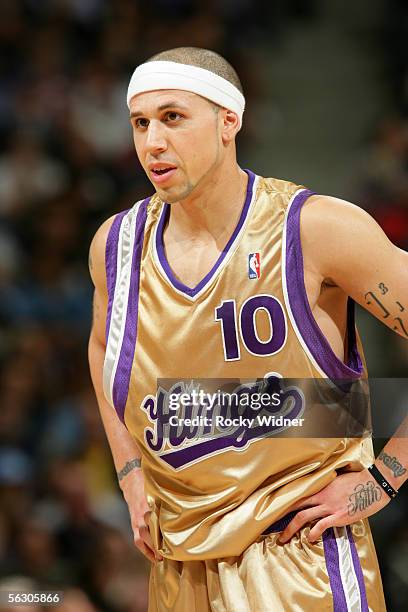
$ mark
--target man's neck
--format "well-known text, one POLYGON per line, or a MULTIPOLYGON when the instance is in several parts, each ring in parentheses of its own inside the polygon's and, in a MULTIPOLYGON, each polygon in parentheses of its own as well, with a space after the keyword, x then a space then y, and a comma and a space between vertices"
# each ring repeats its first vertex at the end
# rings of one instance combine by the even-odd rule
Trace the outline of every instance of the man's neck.
POLYGON ((248 179, 247 174, 236 164, 227 171, 222 169, 203 183, 194 195, 186 200, 172 204, 169 222, 165 232, 165 241, 181 241, 190 240, 194 242, 203 243, 210 241, 216 241, 221 249, 228 240, 237 224, 245 201, 248 179))

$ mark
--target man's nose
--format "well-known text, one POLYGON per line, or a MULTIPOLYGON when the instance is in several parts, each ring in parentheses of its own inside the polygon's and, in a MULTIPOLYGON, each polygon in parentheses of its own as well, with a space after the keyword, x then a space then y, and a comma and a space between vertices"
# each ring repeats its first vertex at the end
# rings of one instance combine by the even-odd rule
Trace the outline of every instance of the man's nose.
POLYGON ((154 120, 149 123, 147 130, 146 147, 150 153, 156 153, 165 151, 167 148, 167 142, 165 136, 165 130, 159 121, 154 121, 154 120))

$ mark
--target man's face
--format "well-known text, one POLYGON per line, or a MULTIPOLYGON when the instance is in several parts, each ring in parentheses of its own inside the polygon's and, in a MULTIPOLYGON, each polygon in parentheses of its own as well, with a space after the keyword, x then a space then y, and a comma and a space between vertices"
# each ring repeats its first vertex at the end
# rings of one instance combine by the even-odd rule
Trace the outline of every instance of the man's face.
POLYGON ((207 100, 196 94, 179 90, 161 90, 140 94, 133 97, 130 103, 130 114, 136 151, 141 164, 162 200, 172 203, 185 199, 198 187, 209 180, 220 161, 221 149, 221 139, 219 134, 217 109, 207 100))

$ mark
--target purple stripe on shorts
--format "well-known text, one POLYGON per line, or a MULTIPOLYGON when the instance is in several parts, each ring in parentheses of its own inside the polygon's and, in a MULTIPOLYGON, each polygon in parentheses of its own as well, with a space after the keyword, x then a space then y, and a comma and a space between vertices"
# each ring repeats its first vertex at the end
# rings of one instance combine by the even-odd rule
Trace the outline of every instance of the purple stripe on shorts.
POLYGON ((348 305, 348 338, 350 342, 348 349, 349 354, 347 362, 349 365, 344 364, 335 354, 314 318, 308 302, 304 280, 303 259, 300 235, 300 215, 303 204, 314 193, 308 190, 303 190, 295 198, 288 213, 286 235, 286 280, 289 302, 297 326, 301 335, 314 359, 326 375, 333 380, 347 380, 359 378, 362 372, 362 362, 357 350, 354 323, 354 304, 351 300, 348 305))
POLYGON ((350 544, 354 568, 357 578, 360 592, 361 606, 361 612, 369 612, 366 592, 360 559, 359 559, 355 543, 352 534, 349 524, 346 528, 348 537, 350 544))
POLYGON ((144 239, 144 232, 147 215, 147 206, 150 199, 149 197, 140 204, 135 225, 135 239, 132 259, 130 283, 124 334, 118 363, 113 386, 113 403, 120 419, 124 422, 124 414, 129 388, 130 377, 137 337, 139 288, 141 258, 144 239))
POLYGON ((124 217, 129 211, 129 209, 117 214, 110 228, 107 239, 105 251, 105 262, 107 283, 108 301, 106 323, 106 343, 108 340, 114 295, 116 282, 117 270, 117 255, 119 236, 121 224, 124 217))
POLYGON ((237 225, 229 240, 213 267, 201 281, 193 288, 187 286, 175 277, 168 263, 165 253, 163 238, 163 232, 169 216, 170 210, 169 204, 165 203, 162 212, 157 229, 156 240, 156 249, 159 260, 164 271, 172 285, 180 291, 193 298, 211 279, 225 258, 245 221, 250 207, 255 176, 250 170, 244 170, 248 175, 248 181, 245 202, 237 225))
POLYGON ((326 565, 333 597, 333 612, 346 612, 348 608, 342 582, 339 564, 339 557, 335 534, 333 528, 328 528, 323 533, 323 542, 326 565))

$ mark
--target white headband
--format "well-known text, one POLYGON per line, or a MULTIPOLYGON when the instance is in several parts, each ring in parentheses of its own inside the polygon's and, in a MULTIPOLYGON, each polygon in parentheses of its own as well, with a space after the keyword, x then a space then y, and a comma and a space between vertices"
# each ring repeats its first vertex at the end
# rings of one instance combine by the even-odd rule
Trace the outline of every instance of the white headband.
POLYGON ((135 95, 151 91, 167 89, 178 89, 198 94, 236 113, 239 119, 239 125, 242 126, 242 117, 245 107, 245 99, 241 92, 229 81, 208 70, 194 66, 168 61, 153 61, 139 65, 135 70, 130 80, 127 95, 127 104, 130 109, 130 101, 135 95))

